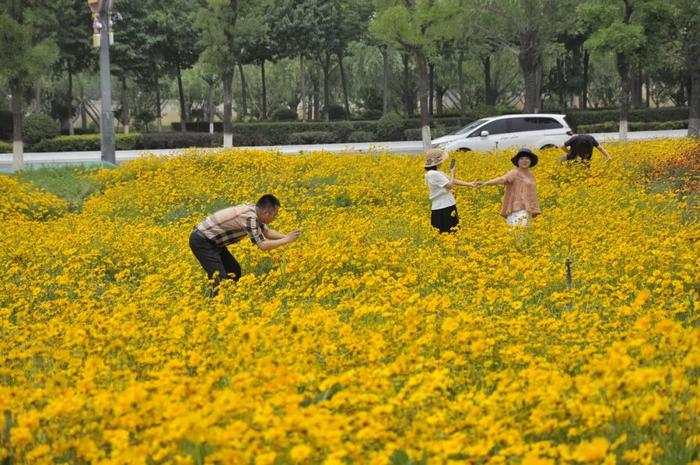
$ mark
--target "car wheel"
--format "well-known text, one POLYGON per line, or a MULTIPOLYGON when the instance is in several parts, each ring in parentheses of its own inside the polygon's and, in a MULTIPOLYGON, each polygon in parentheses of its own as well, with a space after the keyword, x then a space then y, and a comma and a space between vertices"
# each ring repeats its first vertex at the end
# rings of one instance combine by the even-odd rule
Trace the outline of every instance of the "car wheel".
POLYGON ((547 144, 543 146, 539 149, 543 150, 547 149, 556 148, 556 146, 552 144, 547 144))
POLYGON ((472 150, 468 148, 467 148, 460 148, 455 151, 460 152, 468 152, 472 150))

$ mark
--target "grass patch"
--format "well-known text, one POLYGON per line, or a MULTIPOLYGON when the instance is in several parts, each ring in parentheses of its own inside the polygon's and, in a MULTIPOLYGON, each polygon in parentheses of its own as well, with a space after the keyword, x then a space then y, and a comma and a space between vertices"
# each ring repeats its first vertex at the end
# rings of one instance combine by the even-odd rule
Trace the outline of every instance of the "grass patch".
POLYGON ((18 181, 32 184, 37 187, 64 199, 68 204, 69 211, 80 211, 83 203, 87 198, 101 189, 101 183, 90 176, 103 168, 97 167, 76 167, 46 167, 21 171, 13 175, 18 181))

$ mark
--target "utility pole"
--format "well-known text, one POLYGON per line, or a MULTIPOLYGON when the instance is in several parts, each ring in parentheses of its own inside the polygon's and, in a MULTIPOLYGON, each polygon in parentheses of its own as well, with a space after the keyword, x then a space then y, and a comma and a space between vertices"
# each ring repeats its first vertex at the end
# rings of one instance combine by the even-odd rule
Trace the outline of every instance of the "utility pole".
POLYGON ((94 31, 93 40, 93 46, 100 49, 100 61, 101 113, 100 127, 101 131, 101 162, 116 164, 115 149, 115 140, 112 105, 110 59, 109 48, 112 40, 110 12, 113 0, 87 0, 90 7, 93 12, 93 27, 94 31))

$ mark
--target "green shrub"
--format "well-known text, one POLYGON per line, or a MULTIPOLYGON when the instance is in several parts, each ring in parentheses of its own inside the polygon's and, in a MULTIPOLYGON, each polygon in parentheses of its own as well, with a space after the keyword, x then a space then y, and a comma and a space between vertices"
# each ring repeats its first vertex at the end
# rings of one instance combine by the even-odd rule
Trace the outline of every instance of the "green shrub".
POLYGON ((33 113, 25 118, 23 126, 23 141, 28 145, 34 144, 45 139, 50 139, 59 135, 60 133, 60 129, 58 123, 52 118, 50 116, 43 113, 33 113))
POLYGON ((377 123, 377 137, 381 140, 400 140, 403 135, 403 131, 405 127, 405 122, 397 113, 387 113, 380 118, 377 123))
POLYGON ((344 106, 335 104, 332 104, 327 107, 323 107, 323 114, 328 113, 330 121, 338 121, 343 120, 347 118, 346 112, 344 106))
POLYGON ((365 131, 355 131, 350 133, 347 139, 347 142, 357 143, 364 142, 373 142, 377 139, 373 132, 365 131))
POLYGON ((309 131, 305 132, 291 133, 288 138, 288 143, 293 145, 306 144, 322 144, 335 143, 337 140, 334 134, 329 131, 309 131))
POLYGON ((274 111, 271 115, 271 120, 276 121, 294 121, 298 120, 298 115, 296 111, 292 109, 288 108, 281 108, 274 111))
MULTIPOLYGON (((59 136, 52 139, 46 139, 30 147, 32 152, 60 152, 83 151, 96 151, 101 149, 101 138, 100 134, 90 134, 88 135, 64 136, 59 136)), ((117 150, 130 150, 140 148, 141 145, 142 135, 138 133, 132 133, 130 134, 116 134, 115 146, 117 150)))
POLYGON ((361 119, 364 120, 376 120, 380 119, 383 115, 383 111, 381 110, 371 109, 367 109, 361 113, 361 119))
MULTIPOLYGON (((672 130, 675 129, 683 129, 688 127, 688 120, 680 120, 678 121, 632 121, 628 122, 628 131, 672 130)), ((612 120, 600 123, 584 125, 580 125, 577 132, 584 133, 619 132, 619 120, 612 120)))
POLYGON ((151 133, 143 134, 140 144, 137 148, 150 149, 185 148, 190 147, 215 147, 222 146, 223 142, 223 138, 222 134, 217 134, 186 132, 184 133, 176 132, 170 133, 151 133))
POLYGON ((340 142, 348 141, 348 138, 353 131, 354 127, 353 123, 349 121, 342 121, 331 124, 331 130, 335 135, 335 139, 340 142))
MULTIPOLYGON (((422 140, 422 130, 419 128, 411 128, 403 131, 403 140, 412 141, 418 140, 422 140)), ((431 132, 431 137, 435 138, 434 137, 431 132)))
POLYGON ((13 150, 13 144, 8 142, 0 141, 0 153, 11 153, 13 150))
MULTIPOLYGON (((662 108, 652 108, 634 109, 630 110, 629 121, 640 122, 665 121, 678 121, 687 119, 689 116, 689 111, 688 107, 666 107, 662 108)), ((571 127, 577 129, 578 132, 585 132, 579 126, 595 124, 605 124, 611 121, 619 121, 619 109, 606 109, 604 110, 574 110, 567 113, 566 117, 571 127)))

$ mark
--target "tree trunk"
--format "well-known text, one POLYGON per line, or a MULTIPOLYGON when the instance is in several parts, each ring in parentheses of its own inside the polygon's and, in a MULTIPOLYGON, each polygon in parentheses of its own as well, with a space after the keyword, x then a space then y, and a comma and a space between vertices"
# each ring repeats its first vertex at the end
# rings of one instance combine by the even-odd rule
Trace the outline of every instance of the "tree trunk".
POLYGON ((434 104, 435 82, 435 65, 431 62, 428 67, 429 71, 428 102, 428 110, 430 115, 434 115, 434 104))
POLYGON ((487 55, 481 58, 483 66, 484 78, 484 88, 485 104, 489 106, 495 106, 496 104, 497 96, 494 88, 492 76, 491 71, 491 55, 487 55))
POLYGON ((619 133, 620 140, 626 140, 627 138, 630 103, 630 95, 632 86, 629 65, 626 56, 621 53, 617 53, 617 66, 621 81, 621 95, 620 102, 621 106, 620 110, 619 133))
POLYGON ((245 120, 248 114, 247 101, 247 86, 244 72, 242 63, 239 62, 238 65, 241 83, 241 94, 242 98, 241 103, 242 103, 241 114, 239 117, 240 120, 245 120))
POLYGON ((226 70, 223 74, 224 108, 223 127, 224 134, 223 139, 224 148, 232 147, 233 134, 232 123, 232 88, 234 75, 233 70, 226 70))
POLYGON ((338 53, 337 56, 340 71, 341 79, 341 85, 343 92, 345 111, 345 119, 350 119, 351 114, 350 113, 348 90, 342 54, 338 53))
POLYGON ((403 68, 403 83, 404 83, 403 87, 404 113, 404 118, 408 119, 411 115, 412 111, 412 107, 410 95, 410 83, 409 64, 410 56, 407 54, 402 54, 403 68))
POLYGON ((416 62, 418 70, 418 88, 420 104, 421 124, 421 132, 424 152, 431 148, 430 120, 430 115, 428 110, 429 74, 427 58, 425 56, 422 52, 416 52, 416 62))
POLYGON ((156 98, 156 115, 158 130, 159 132, 163 132, 162 119, 161 100, 161 96, 159 84, 159 78, 157 74, 155 76, 156 98))
POLYGON ((84 132, 87 128, 87 117, 85 105, 84 87, 81 79, 80 86, 80 100, 81 104, 80 105, 81 127, 84 132))
POLYGON ((15 79, 10 82, 10 88, 12 96, 13 130, 13 171, 17 171, 24 168, 23 149, 23 138, 22 134, 23 130, 23 124, 22 91, 21 80, 15 79))
POLYGON ((525 82, 525 92, 524 113, 537 113, 541 108, 542 63, 543 59, 542 45, 537 31, 527 29, 520 33, 520 47, 518 59, 525 82))
POLYGON ((584 50, 583 67, 583 81, 582 85, 581 108, 586 110, 588 107, 588 95, 589 75, 590 55, 588 50, 584 50))
POLYGON ((631 106, 634 108, 642 108, 642 87, 643 81, 641 64, 637 64, 634 68, 634 72, 632 77, 632 81, 631 106))
POLYGON ((691 87, 690 85, 689 106, 688 136, 697 138, 700 137, 700 42, 690 46, 688 55, 689 61, 690 75, 691 87))
POLYGON ((73 75, 71 67, 69 65, 68 70, 68 87, 66 97, 66 101, 68 116, 68 125, 69 135, 74 136, 73 113, 73 75))
POLYGON ((389 84, 390 74, 389 57, 388 50, 386 46, 381 46, 380 50, 382 54, 383 62, 383 114, 387 114, 389 112, 390 100, 390 95, 389 84))
POLYGON ((300 85, 301 89, 302 111, 302 121, 306 122, 308 118, 308 113, 307 115, 308 107, 308 102, 306 92, 305 69, 304 56, 300 54, 300 85))
POLYGON ((442 116, 444 111, 443 98, 449 87, 436 86, 436 111, 438 116, 442 116))
POLYGON ((267 120, 267 91, 266 87, 265 64, 265 60, 261 60, 261 73, 262 95, 262 109, 261 120, 267 120))
POLYGON ((463 67, 464 57, 464 51, 460 50, 458 58, 457 68, 458 74, 459 96, 460 115, 465 118, 466 110, 466 101, 465 88, 464 90, 465 83, 463 67))
POLYGON ((122 77, 121 81, 122 83, 122 91, 121 95, 122 101, 122 118, 123 130, 124 134, 129 134, 129 105, 127 92, 127 88, 126 77, 122 77))
POLYGON ((209 124, 209 133, 214 134, 214 116, 213 93, 213 83, 208 83, 207 102, 207 113, 209 124))
POLYGON ((321 118, 320 90, 320 86, 317 78, 313 82, 313 109, 312 120, 320 120, 321 118))
POLYGON ((178 62, 176 65, 176 74, 177 78, 178 88, 180 103, 180 112, 181 128, 181 132, 186 132, 187 128, 186 129, 187 118, 184 91, 181 73, 181 68, 178 62))
POLYGON ((324 98, 323 102, 324 106, 323 110, 324 118, 325 123, 330 121, 329 115, 330 97, 330 84, 329 80, 330 70, 330 62, 331 54, 327 51, 324 58, 322 66, 323 70, 324 80, 324 98))

